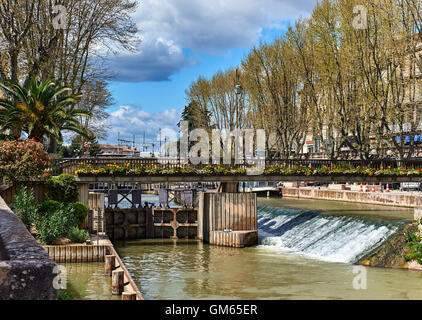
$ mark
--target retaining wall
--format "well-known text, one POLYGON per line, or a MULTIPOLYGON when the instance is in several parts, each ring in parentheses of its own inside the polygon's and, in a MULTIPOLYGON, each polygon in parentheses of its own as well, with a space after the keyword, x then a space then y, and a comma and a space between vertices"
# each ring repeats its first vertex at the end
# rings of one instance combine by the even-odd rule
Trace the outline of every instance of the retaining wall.
POLYGON ((53 285, 53 281, 57 274, 53 273, 56 264, 51 260, 46 252, 30 234, 20 220, 7 206, 0 196, 0 300, 52 300, 57 299, 57 292, 53 285))
POLYGON ((76 245, 53 246, 44 246, 51 259, 56 262, 68 263, 75 262, 83 263, 92 262, 104 262, 105 258, 104 258, 107 253, 108 246, 104 245, 97 245, 75 244, 76 245))
POLYGON ((283 197, 291 197, 309 199, 332 200, 350 202, 356 202, 370 204, 375 204, 396 206, 417 208, 422 207, 422 197, 414 194, 392 193, 382 192, 384 193, 376 192, 364 192, 354 191, 338 190, 320 189, 313 187, 315 188, 283 188, 283 197))

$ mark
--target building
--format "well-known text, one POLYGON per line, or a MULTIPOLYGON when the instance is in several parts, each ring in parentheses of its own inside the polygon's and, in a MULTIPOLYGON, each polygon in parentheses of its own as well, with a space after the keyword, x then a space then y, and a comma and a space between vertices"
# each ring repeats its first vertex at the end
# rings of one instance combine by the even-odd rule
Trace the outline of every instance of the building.
POLYGON ((135 148, 130 147, 126 146, 120 145, 115 146, 115 145, 100 144, 100 151, 99 156, 127 156, 140 157, 140 151, 139 151, 135 148))
MULTIPOLYGON (((397 113, 401 118, 394 119, 388 126, 389 130, 384 130, 385 134, 382 139, 386 141, 396 140, 397 147, 390 142, 383 142, 381 148, 379 145, 379 139, 374 131, 369 134, 369 142, 371 146, 371 153, 384 157, 397 157, 399 148, 404 155, 413 158, 422 158, 422 50, 422 44, 420 35, 415 35, 416 45, 413 52, 409 50, 409 54, 403 59, 402 64, 397 65, 398 70, 402 69, 402 79, 393 80, 391 85, 396 87, 395 97, 396 103, 392 100, 393 95, 390 91, 388 100, 392 106, 396 105, 400 107, 397 113)), ((327 158, 327 153, 334 144, 339 151, 337 157, 345 159, 359 159, 359 155, 356 151, 352 151, 347 142, 354 144, 357 138, 351 133, 346 139, 349 141, 342 141, 339 133, 336 128, 332 128, 333 132, 329 136, 327 123, 322 123, 322 137, 317 138, 313 136, 312 132, 307 132, 303 147, 301 147, 302 156, 312 159, 320 159, 327 158)), ((387 70, 382 76, 385 81, 385 87, 390 85, 386 77, 387 70)), ((320 101, 324 101, 323 96, 320 101)))

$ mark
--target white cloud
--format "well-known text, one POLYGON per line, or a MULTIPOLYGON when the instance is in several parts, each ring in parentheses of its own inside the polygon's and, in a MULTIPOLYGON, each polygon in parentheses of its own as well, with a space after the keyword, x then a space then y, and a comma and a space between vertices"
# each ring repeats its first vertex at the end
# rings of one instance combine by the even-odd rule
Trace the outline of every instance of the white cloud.
MULTIPOLYGON (((147 142, 154 142, 158 141, 158 135, 159 129, 166 130, 178 131, 177 124, 181 115, 181 110, 173 109, 169 109, 162 112, 151 113, 142 110, 139 106, 129 105, 125 106, 121 106, 116 110, 110 113, 110 117, 108 121, 112 128, 108 135, 107 141, 116 145, 119 132, 120 134, 120 138, 128 140, 132 140, 134 134, 138 149, 143 140, 144 131, 147 142)), ((161 140, 164 140, 163 135, 161 140)))
POLYGON ((139 28, 142 41, 138 48, 139 52, 128 55, 122 55, 111 59, 111 68, 115 71, 117 80, 130 82, 149 81, 166 81, 174 73, 199 62, 198 60, 186 56, 185 49, 198 54, 220 54, 226 52, 229 48, 249 47, 260 38, 263 28, 280 27, 282 22, 288 20, 292 21, 301 16, 309 14, 315 5, 316 0, 174 0, 143 0, 134 16, 139 28))

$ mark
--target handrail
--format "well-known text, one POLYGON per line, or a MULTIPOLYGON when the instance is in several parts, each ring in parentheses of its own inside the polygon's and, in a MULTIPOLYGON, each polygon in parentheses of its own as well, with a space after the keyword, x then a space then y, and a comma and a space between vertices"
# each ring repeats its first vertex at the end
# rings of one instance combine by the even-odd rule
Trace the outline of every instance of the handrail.
MULTIPOLYGON (((422 159, 399 160, 389 159, 365 160, 351 160, 295 159, 264 159, 258 160, 253 163, 248 164, 248 160, 243 163, 235 163, 234 161, 230 164, 221 164, 222 167, 229 168, 247 168, 259 165, 264 165, 268 167, 272 165, 288 167, 308 166, 314 168, 319 168, 324 166, 333 167, 339 166, 352 167, 369 167, 377 169, 384 168, 394 168, 401 167, 417 169, 422 168, 422 159)), ((89 165, 96 169, 105 166, 115 164, 121 166, 139 167, 142 166, 155 166, 161 168, 179 168, 184 166, 179 159, 164 159, 167 161, 161 161, 157 158, 138 158, 106 157, 95 157, 93 158, 65 158, 53 160, 52 166, 54 171, 59 171, 66 168, 85 166, 89 165)), ((190 165, 187 166, 199 169, 204 167, 208 164, 190 165)))

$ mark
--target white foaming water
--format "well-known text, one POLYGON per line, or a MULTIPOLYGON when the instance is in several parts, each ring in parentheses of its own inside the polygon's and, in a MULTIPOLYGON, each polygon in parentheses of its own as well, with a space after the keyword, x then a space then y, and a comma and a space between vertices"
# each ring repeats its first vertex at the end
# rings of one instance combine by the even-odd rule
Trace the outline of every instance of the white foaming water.
POLYGON ((390 236, 397 231, 397 225, 388 222, 342 216, 330 216, 311 211, 308 212, 261 206, 258 209, 259 215, 258 219, 260 242, 263 246, 278 248, 299 253, 320 260, 334 262, 353 263, 363 256, 379 246, 390 236))

